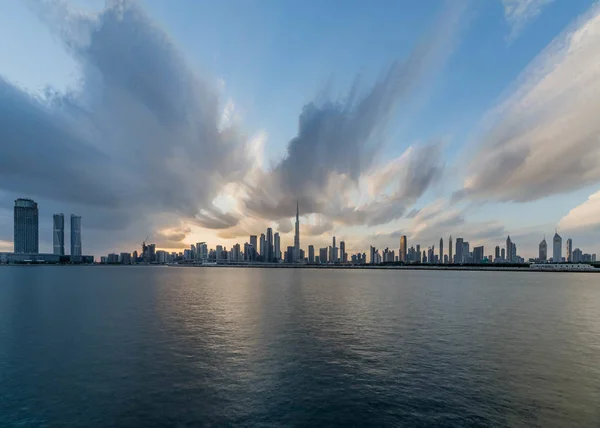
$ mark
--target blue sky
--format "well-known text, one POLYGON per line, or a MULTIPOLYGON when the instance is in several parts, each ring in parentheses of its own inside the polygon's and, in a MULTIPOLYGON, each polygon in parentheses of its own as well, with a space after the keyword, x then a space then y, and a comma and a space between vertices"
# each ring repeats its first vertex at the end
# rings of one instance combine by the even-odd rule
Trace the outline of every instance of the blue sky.
MULTIPOLYGON (((230 134, 214 137, 229 142, 230 152, 243 152, 247 146, 258 147, 263 167, 256 169, 256 157, 240 158, 203 163, 214 140, 196 141, 178 148, 173 140, 190 131, 178 129, 153 143, 146 156, 127 160, 118 154, 132 139, 145 138, 132 128, 115 135, 110 130, 86 142, 114 161, 98 169, 98 173, 135 181, 141 178, 132 171, 154 171, 158 175, 176 164, 177 176, 165 174, 150 188, 134 185, 144 200, 127 212, 126 201, 137 201, 138 194, 127 194, 120 186, 115 201, 106 199, 104 215, 73 198, 40 190, 34 181, 26 186, 9 186, 15 175, 6 174, 0 214, 0 242, 10 248, 12 228, 10 213, 14 196, 28 196, 45 203, 48 210, 76 210, 88 219, 90 250, 102 252, 133 249, 147 233, 166 248, 177 248, 206 239, 211 245, 244 242, 270 225, 282 230, 284 246, 292 239, 285 214, 298 198, 311 213, 302 219, 306 229, 304 244, 324 245, 334 232, 353 251, 364 251, 371 245, 397 247, 399 232, 425 247, 451 234, 485 245, 487 253, 509 233, 515 236, 525 257, 534 256, 540 239, 558 228, 579 241, 584 252, 600 250, 599 224, 586 222, 582 230, 578 210, 600 187, 596 169, 588 167, 562 181, 555 163, 564 145, 582 153, 568 161, 575 166, 598 154, 585 142, 599 131, 587 123, 570 125, 591 128, 571 141, 556 130, 556 139, 542 131, 556 121, 542 104, 544 91, 518 95, 550 76, 557 90, 545 104, 555 106, 564 97, 575 113, 584 108, 580 92, 595 100, 597 87, 581 88, 600 74, 581 77, 581 85, 569 83, 569 50, 554 55, 565 62, 566 72, 552 71, 558 59, 538 73, 532 67, 550 56, 552 43, 577 31, 599 13, 591 0, 387 1, 368 2, 234 1, 178 1, 150 0, 122 3, 144 13, 139 32, 107 34, 104 55, 116 58, 112 68, 97 65, 96 51, 87 48, 87 40, 97 24, 110 22, 105 11, 117 8, 113 2, 77 0, 69 1, 0 2, 0 74, 8 85, 26 94, 40 94, 46 86, 54 89, 56 97, 90 109, 94 131, 77 129, 90 136, 111 118, 94 110, 95 88, 113 94, 107 75, 124 76, 127 58, 136 58, 140 51, 110 51, 121 37, 149 37, 148 44, 169 42, 168 57, 145 55, 134 65, 139 78, 117 83, 120 92, 141 79, 165 92, 184 81, 208 86, 219 111, 228 110, 230 134), (305 106, 318 106, 311 119, 326 125, 328 120, 348 129, 319 129, 315 142, 300 138, 299 143, 327 152, 360 151, 356 159, 349 156, 329 174, 311 166, 311 160, 287 154, 290 141, 299 135, 299 119, 305 106), (358 99, 368 95, 391 68, 403 81, 384 88, 403 92, 383 107, 378 97, 374 102, 384 116, 359 127, 361 109, 344 104, 354 83, 359 82, 358 99), (514 159, 518 146, 530 170, 558 171, 536 182, 512 164, 501 174, 492 167, 514 159), (300 165, 320 178, 299 186, 295 170, 300 165), (157 68, 162 61, 186 69, 184 74, 157 68), (98 217, 126 219, 113 230, 98 217), (533 99, 534 109, 518 115, 520 103, 533 99), (178 190, 162 188, 162 183, 173 183, 183 193, 180 207, 178 190), (164 193, 153 206, 151 197, 158 185, 164 193), (151 155, 157 153, 172 160, 166 167, 151 155), (345 141, 362 132, 370 141, 345 141), (208 178, 209 191, 194 182, 208 178), (346 171, 343 166, 359 162, 360 168, 346 171), (450 217, 457 219, 455 226, 443 224, 450 217), (139 212, 148 212, 147 220, 139 221, 139 212), (499 147, 511 147, 510 156, 499 147), (100 239, 113 234, 120 239, 100 239), (187 153, 179 160, 173 153, 187 153), (475 185, 465 184, 474 176, 475 185)), ((193 114, 213 108, 203 100, 185 100, 193 114)), ((152 111, 150 94, 137 94, 136 105, 152 111)), ((170 92, 166 109, 179 103, 176 92, 170 92)), ((27 156, 36 156, 35 144, 24 140, 22 146, 32 149, 27 156)), ((15 101, 1 100, 9 111, 16 111, 15 101)), ((595 41, 596 31, 586 31, 583 36, 595 41)), ((49 113, 78 117, 63 110, 49 113)), ((88 177, 97 186, 99 176, 88 177)), ((50 245, 50 232, 42 247, 50 245)))

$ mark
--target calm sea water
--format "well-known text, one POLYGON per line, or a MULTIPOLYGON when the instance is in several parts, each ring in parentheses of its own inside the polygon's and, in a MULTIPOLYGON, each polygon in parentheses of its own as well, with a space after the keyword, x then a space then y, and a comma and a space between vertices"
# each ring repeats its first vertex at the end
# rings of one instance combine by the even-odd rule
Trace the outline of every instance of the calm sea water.
POLYGON ((492 272, 347 271, 296 269, 167 268, 136 267, 0 267, 0 426, 106 426, 143 427, 166 426, 427 426, 600 427, 600 275, 492 272))

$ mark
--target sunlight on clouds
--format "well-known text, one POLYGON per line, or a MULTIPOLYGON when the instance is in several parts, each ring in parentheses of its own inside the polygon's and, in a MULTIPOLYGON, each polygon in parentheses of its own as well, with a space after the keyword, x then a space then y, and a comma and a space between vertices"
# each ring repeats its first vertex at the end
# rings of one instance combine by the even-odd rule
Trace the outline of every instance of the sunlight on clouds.
POLYGON ((588 200, 573 209, 564 217, 559 221, 559 228, 567 230, 586 229, 596 229, 600 228, 600 191, 599 191, 589 196, 588 200))

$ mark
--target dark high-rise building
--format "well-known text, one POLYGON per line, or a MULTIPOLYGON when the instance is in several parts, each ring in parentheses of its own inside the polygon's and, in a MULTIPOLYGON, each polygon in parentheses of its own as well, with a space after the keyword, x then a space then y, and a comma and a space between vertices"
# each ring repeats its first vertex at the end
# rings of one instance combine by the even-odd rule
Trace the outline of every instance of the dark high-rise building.
POLYGON ((463 238, 458 238, 456 239, 455 258, 455 263, 458 264, 462 264, 464 261, 464 255, 463 253, 464 249, 464 245, 463 238))
POLYGON ((439 263, 443 263, 444 258, 443 247, 444 246, 443 242, 443 238, 440 238, 439 256, 439 263))
POLYGON ((480 263, 483 261, 484 257, 484 247, 482 246, 478 246, 480 247, 474 247, 473 250, 473 263, 480 263))
POLYGON ((502 260, 506 260, 506 252, 504 248, 502 248, 501 251, 501 258, 502 260))
POLYGON ((315 262, 315 258, 314 247, 313 245, 309 245, 308 248, 308 261, 309 263, 313 263, 315 262))
POLYGON ((16 199, 14 207, 14 253, 30 253, 34 254, 39 253, 39 230, 38 207, 37 203, 30 199, 16 199))
POLYGON ((53 253, 56 255, 65 255, 64 236, 64 214, 53 214, 53 253))
POLYGON ((251 249, 251 253, 249 257, 249 260, 255 261, 258 249, 258 243, 257 236, 255 235, 250 235, 250 244, 252 248, 251 249))
POLYGON ((347 256, 345 246, 345 241, 340 241, 340 256, 339 258, 342 263, 346 263, 347 261, 347 256))
POLYGON ((497 246, 495 248, 495 259, 499 259, 500 257, 500 248, 501 247, 497 246))
POLYGON ((274 235, 274 257, 277 261, 281 260, 281 254, 280 239, 280 235, 277 231, 274 235))
POLYGON ((539 245, 539 257, 538 257, 540 261, 545 262, 547 261, 547 243, 544 236, 544 238, 539 245))
POLYGON ((449 245, 448 249, 449 253, 448 256, 450 265, 454 263, 453 256, 453 245, 452 236, 450 236, 449 239, 449 245))
POLYGON ((327 253, 327 248, 320 248, 319 253, 319 257, 320 263, 327 263, 328 257, 327 258, 328 251, 327 253))
POLYGON ((506 260, 510 262, 514 261, 513 260, 513 247, 511 238, 508 235, 506 242, 506 260))
POLYGON ((403 234, 400 239, 400 245, 399 258, 400 262, 404 262, 405 264, 408 260, 407 259, 407 237, 403 234))
POLYGON ((273 235, 272 228, 267 228, 266 237, 266 256, 265 261, 270 262, 274 261, 273 260, 274 255, 273 250, 274 247, 273 242, 273 235))
POLYGON ((69 253, 73 256, 81 256, 82 254, 81 226, 81 217, 73 214, 71 216, 71 253, 69 253))
POLYGON ((298 200, 297 203, 297 209, 295 226, 294 247, 294 254, 292 258, 294 261, 298 261, 300 257, 300 242, 299 221, 299 209, 298 200))

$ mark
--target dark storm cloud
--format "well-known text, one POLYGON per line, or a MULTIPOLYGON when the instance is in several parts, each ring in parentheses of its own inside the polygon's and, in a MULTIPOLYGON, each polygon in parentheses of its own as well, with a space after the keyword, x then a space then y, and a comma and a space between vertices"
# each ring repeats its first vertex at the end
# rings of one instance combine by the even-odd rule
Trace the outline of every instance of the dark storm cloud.
POLYGON ((152 23, 136 2, 112 1, 101 13, 93 15, 77 14, 60 2, 33 2, 34 9, 60 39, 78 64, 81 71, 79 86, 68 93, 60 94, 50 89, 40 96, 31 95, 0 78, 0 141, 2 145, 0 160, 0 187, 17 195, 34 197, 67 210, 89 211, 92 206, 104 216, 87 215, 84 224, 92 228, 120 228, 142 224, 144 228, 166 226, 149 221, 153 216, 171 213, 175 224, 182 217, 191 219, 204 227, 225 228, 236 224, 238 219, 213 207, 212 202, 225 184, 242 180, 249 165, 244 136, 233 127, 221 128, 221 108, 216 90, 192 71, 166 34, 152 23))

